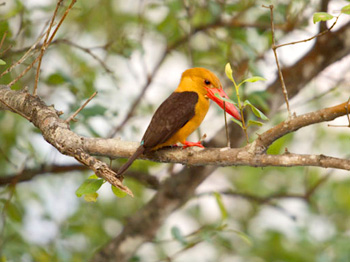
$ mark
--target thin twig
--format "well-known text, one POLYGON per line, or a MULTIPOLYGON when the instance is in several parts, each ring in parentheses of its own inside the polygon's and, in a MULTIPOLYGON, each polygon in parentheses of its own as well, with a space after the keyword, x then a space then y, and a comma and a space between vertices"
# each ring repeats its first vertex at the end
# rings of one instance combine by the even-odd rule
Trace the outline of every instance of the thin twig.
POLYGON ((54 23, 55 17, 56 19, 57 12, 63 0, 58 0, 55 10, 50 23, 48 30, 47 30, 43 45, 42 44, 41 51, 39 57, 38 65, 36 74, 34 87, 33 94, 34 95, 36 95, 39 78, 40 71, 42 59, 48 45, 47 44, 48 39, 52 28, 54 23))
MULTIPOLYGON (((11 71, 12 71, 13 68, 23 63, 26 59, 32 55, 32 49, 33 51, 44 36, 44 34, 42 35, 40 35, 36 41, 26 52, 18 61, 13 64, 2 73, 1 72, 0 78, 11 71)), ((31 68, 32 66, 30 65, 29 67, 31 68)))
POLYGON ((7 31, 6 31, 3 36, 0 43, 0 49, 1 49, 5 39, 6 39, 7 33, 7 31))
MULTIPOLYGON (((3 36, 1 40, 0 46, 0 50, 2 48, 4 41, 6 38, 8 32, 6 31, 3 36)), ((12 45, 10 45, 2 51, 0 53, 0 57, 4 56, 2 55, 4 54, 10 49, 12 48, 12 45)))
MULTIPOLYGON (((63 22, 71 8, 72 8, 76 1, 77 0, 72 0, 71 4, 70 5, 66 10, 64 14, 56 27, 50 38, 47 43, 47 46, 51 43, 53 39, 59 28, 63 22)), ((8 84, 8 86, 12 86, 14 84, 26 74, 34 65, 40 58, 40 56, 39 56, 20 74, 18 77, 8 84)), ((20 64, 18 60, 13 66, 13 67, 19 64, 20 64)), ((6 73, 8 73, 8 70, 5 71, 5 72, 0 75, 0 77, 6 73)), ((23 56, 21 60, 22 60, 27 53, 28 55, 30 50, 28 50, 28 52, 23 56)), ((34 48, 36 44, 31 47, 32 50, 34 48)), ((44 35, 43 35, 39 38, 41 39, 44 35)), ((25 60, 21 61, 23 62, 25 60)))
POLYGON ((302 40, 276 45, 275 40, 274 31, 273 10, 274 6, 273 5, 267 6, 263 5, 264 8, 269 8, 271 13, 271 21, 272 41, 272 48, 275 58, 278 70, 279 78, 281 82, 282 89, 284 96, 289 116, 291 118, 291 114, 289 104, 288 93, 285 84, 282 72, 280 66, 277 54, 277 49, 284 46, 297 44, 300 43, 307 42, 319 37, 329 32, 333 29, 339 18, 341 14, 337 16, 335 21, 330 28, 326 29, 323 31, 309 38, 302 40))
POLYGON ((327 29, 319 33, 318 34, 307 39, 297 41, 293 42, 286 43, 278 45, 275 45, 275 49, 277 49, 277 48, 289 45, 293 45, 296 44, 310 41, 323 35, 331 31, 337 22, 341 14, 337 16, 335 21, 330 28, 327 29))
POLYGON ((267 6, 263 5, 263 7, 268 8, 270 9, 271 23, 272 42, 272 48, 275 58, 278 70, 279 77, 281 84, 283 93, 287 108, 289 117, 291 117, 291 115, 289 103, 288 94, 285 84, 283 76, 279 62, 276 49, 275 37, 274 26, 274 19, 273 10, 274 6, 272 5, 267 6))
POLYGON ((18 78, 16 78, 7 85, 10 87, 20 80, 35 64, 39 59, 39 57, 37 57, 24 71, 23 70, 21 74, 16 77, 18 78))
POLYGON ((56 34, 58 30, 62 24, 69 12, 72 8, 74 4, 75 4, 77 0, 72 0, 71 3, 66 10, 61 19, 57 25, 50 38, 47 43, 49 45, 52 41, 56 34))
POLYGON ((70 116, 70 117, 65 120, 65 123, 69 123, 70 121, 74 120, 74 119, 81 110, 95 97, 98 92, 96 92, 98 91, 94 92, 91 96, 79 109, 75 111, 75 113, 70 116))
POLYGON ((1 57, 14 46, 10 45, 8 47, 1 52, 0 51, 0 55, 1 57))
POLYGON ((115 78, 114 73, 114 71, 107 66, 105 62, 91 51, 92 48, 87 48, 79 45, 67 39, 59 39, 61 40, 57 42, 65 44, 72 46, 85 52, 93 58, 104 68, 106 72, 110 74, 115 78))

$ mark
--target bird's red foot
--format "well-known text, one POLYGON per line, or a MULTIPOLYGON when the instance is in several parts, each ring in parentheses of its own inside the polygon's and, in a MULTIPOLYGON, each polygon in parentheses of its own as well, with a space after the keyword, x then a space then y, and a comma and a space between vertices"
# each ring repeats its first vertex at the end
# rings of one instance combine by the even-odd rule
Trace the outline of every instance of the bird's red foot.
POLYGON ((199 147, 204 148, 204 147, 201 143, 201 141, 196 142, 192 142, 186 141, 183 143, 183 149, 187 148, 188 147, 196 146, 199 147))

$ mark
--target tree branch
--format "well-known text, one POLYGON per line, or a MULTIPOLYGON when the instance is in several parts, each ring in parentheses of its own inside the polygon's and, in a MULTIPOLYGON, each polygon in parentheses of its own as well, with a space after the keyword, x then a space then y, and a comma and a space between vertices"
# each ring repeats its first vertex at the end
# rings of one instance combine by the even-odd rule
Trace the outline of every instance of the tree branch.
MULTIPOLYGON (((274 141, 287 134, 295 131, 301 128, 314 124, 333 120, 341 116, 347 115, 347 102, 336 106, 323 109, 286 120, 263 133, 252 143, 243 148, 208 148, 204 150, 197 148, 189 148, 184 150, 180 148, 172 149, 163 149, 140 157, 142 158, 159 162, 174 163, 179 163, 194 166, 208 165, 227 166, 237 166, 241 165, 258 167, 271 166, 317 166, 326 168, 329 167, 350 170, 350 160, 335 158, 323 155, 301 155, 295 154, 269 155, 265 154, 266 150, 274 141)), ((112 158, 123 157, 130 157, 135 151, 140 144, 136 142, 127 142, 115 139, 85 138, 85 148, 90 154, 95 155, 107 156, 112 158)))
MULTIPOLYGON (((216 165, 217 166, 237 166, 241 165, 258 167, 271 166, 310 166, 329 167, 341 169, 350 170, 350 160, 335 158, 329 156, 319 155, 301 155, 295 154, 269 155, 265 154, 267 148, 280 137, 306 126, 322 122, 334 120, 336 118, 347 114, 347 102, 336 106, 323 109, 286 120, 262 134, 252 143, 243 148, 211 148, 205 149, 189 148, 185 150, 179 148, 175 149, 163 149, 140 157, 142 158, 160 162, 175 163, 179 163, 194 166, 216 165)), ((0 86, 0 101, 7 101, 0 108, 11 110, 16 108, 16 113, 20 112, 24 115, 36 126, 41 130, 45 139, 62 153, 74 157, 81 163, 91 168, 98 175, 104 178, 112 184, 117 183, 119 187, 125 188, 120 181, 116 182, 115 173, 103 162, 92 157, 91 155, 98 155, 107 156, 113 158, 131 156, 139 144, 135 142, 127 142, 116 139, 88 138, 80 136, 71 131, 66 123, 59 118, 54 108, 46 106, 39 98, 26 93, 13 91, 4 86, 0 86), (11 104, 11 109, 6 106, 11 104)))
POLYGON ((79 162, 87 166, 94 171, 96 175, 105 179, 110 183, 131 195, 133 194, 127 187, 122 184, 122 178, 117 176, 117 174, 110 169, 107 164, 89 155, 84 149, 84 138, 76 134, 69 129, 69 125, 60 119, 56 111, 53 106, 48 106, 38 97, 22 91, 20 92, 12 90, 6 86, 0 85, 0 101, 4 101, 6 103, 0 103, 0 109, 20 112, 40 130, 45 140, 53 146, 63 154, 74 157, 79 162))
POLYGON ((348 102, 346 102, 332 107, 326 108, 320 110, 295 117, 282 122, 274 127, 270 129, 258 137, 258 138, 255 142, 257 147, 259 147, 262 152, 266 150, 271 144, 279 138, 287 134, 295 131, 303 127, 319 123, 333 120, 341 116, 347 115, 348 109, 348 102))
MULTIPOLYGON (((4 175, 0 175, 0 186, 3 186, 11 184, 15 184, 32 180, 35 177, 39 175, 50 174, 56 175, 60 174, 64 174, 68 172, 79 171, 86 171, 91 170, 86 166, 78 164, 66 165, 48 164, 50 165, 42 165, 38 168, 28 169, 24 169, 17 173, 13 174, 4 175)), ((128 178, 132 178, 135 179, 146 186, 153 189, 159 189, 159 180, 155 177, 147 173, 134 171, 128 171, 128 178)), ((112 170, 115 172, 120 168, 115 166, 112 170)))

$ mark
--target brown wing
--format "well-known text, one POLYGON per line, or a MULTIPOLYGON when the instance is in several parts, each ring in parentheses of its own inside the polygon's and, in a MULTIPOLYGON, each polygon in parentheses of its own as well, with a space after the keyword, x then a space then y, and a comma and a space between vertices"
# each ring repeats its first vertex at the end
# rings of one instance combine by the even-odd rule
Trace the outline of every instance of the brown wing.
POLYGON ((142 143, 146 150, 154 147, 166 141, 173 135, 191 119, 195 114, 195 107, 198 101, 198 94, 194 92, 174 92, 161 104, 154 114, 150 123, 142 139, 142 143))

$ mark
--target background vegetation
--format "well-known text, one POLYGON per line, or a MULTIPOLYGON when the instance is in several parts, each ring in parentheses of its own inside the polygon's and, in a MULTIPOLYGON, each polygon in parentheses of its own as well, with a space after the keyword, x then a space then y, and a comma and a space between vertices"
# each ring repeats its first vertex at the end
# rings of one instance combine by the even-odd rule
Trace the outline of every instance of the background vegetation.
MULTIPOLYGON (((270 121, 260 129, 251 130, 250 138, 288 118, 277 76, 277 69, 271 47, 270 10, 261 6, 274 4, 275 35, 278 43, 301 40, 312 36, 332 25, 334 20, 313 25, 312 14, 323 10, 337 16, 348 1, 263 1, 195 0, 137 1, 107 0, 81 1, 77 0, 43 57, 37 92, 41 99, 64 113, 62 117, 67 118, 97 90, 98 94, 78 116, 70 128, 76 133, 89 137, 119 137, 124 140, 139 141, 155 109, 176 87, 182 71, 187 68, 197 66, 209 68, 217 73, 229 94, 234 97, 234 88, 224 72, 225 63, 230 62, 237 82, 252 75, 261 75, 268 81, 245 85, 241 95, 252 102, 270 117, 270 121)), ((242 167, 217 168, 177 210, 166 218, 151 241, 143 244, 133 255, 130 261, 240 261, 251 262, 350 261, 350 183, 349 172, 316 167, 264 168, 242 167)), ((73 159, 62 155, 44 140, 39 130, 21 116, 7 111, 0 111, 0 261, 44 262, 49 261, 90 261, 98 250, 119 235, 125 225, 159 191, 168 177, 179 175, 182 166, 177 164, 158 164, 148 161, 136 161, 126 176, 125 183, 133 192, 135 197, 116 198, 107 182, 100 188, 97 202, 89 202, 75 195, 75 191, 93 172, 81 166, 73 159)), ((319 38, 307 42, 278 49, 290 98, 291 111, 298 115, 345 102, 349 96, 349 17, 341 16, 332 31, 319 38)), ((45 31, 56 7, 57 0, 22 1, 18 0, 2 0, 0 7, 1 60, 6 64, 0 65, 1 72, 20 59, 45 31)), ((330 127, 321 123, 284 136, 270 147, 268 153, 277 154, 285 151, 309 154, 325 154, 348 159, 349 139, 349 128, 330 127)), ((33 93, 37 65, 21 78, 17 77, 40 54, 40 44, 35 46, 33 54, 0 79, 0 84, 8 84, 17 79, 11 89, 20 90, 26 87, 33 93)), ((194 134, 193 139, 204 132, 210 141, 224 125, 221 111, 213 105, 198 134, 194 134)), ((242 147, 246 143, 239 126, 231 124, 238 136, 231 137, 233 146, 242 147)), ((71 2, 64 0, 58 10, 56 25, 71 2)), ((116 170, 124 160, 119 159, 112 162, 116 170)), ((346 116, 332 124, 347 124, 346 116)), ((223 138, 215 146, 226 146, 223 138)), ((108 164, 109 158, 100 158, 108 164)))

